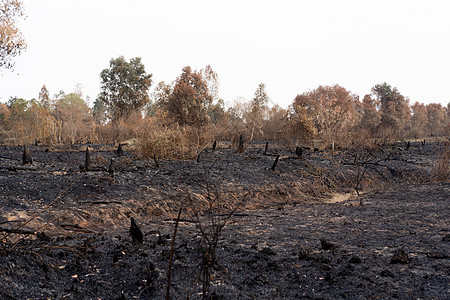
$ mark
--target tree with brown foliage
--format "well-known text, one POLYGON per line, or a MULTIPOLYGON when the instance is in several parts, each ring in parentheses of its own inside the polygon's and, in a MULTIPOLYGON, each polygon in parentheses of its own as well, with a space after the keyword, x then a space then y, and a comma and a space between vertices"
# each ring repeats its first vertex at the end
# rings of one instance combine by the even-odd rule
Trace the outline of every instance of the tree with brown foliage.
POLYGON ((314 127, 314 123, 312 118, 308 116, 306 108, 299 106, 295 106, 292 104, 286 117, 286 121, 284 130, 287 135, 287 137, 296 141, 305 141, 313 139, 317 132, 316 128, 314 127))
POLYGON ((163 106, 168 113, 169 117, 171 118, 180 125, 201 126, 207 124, 209 121, 209 117, 208 112, 212 103, 213 98, 209 91, 207 84, 199 71, 193 71, 189 66, 182 68, 182 73, 176 80, 172 92, 163 106))
POLYGON ((278 105, 276 105, 268 110, 268 114, 267 119, 263 119, 262 130, 264 134, 264 138, 269 139, 276 140, 282 138, 282 132, 285 125, 286 118, 288 111, 282 108, 278 105))
POLYGON ((10 129, 8 133, 9 137, 23 143, 30 143, 35 141, 36 139, 41 140, 47 140, 56 134, 57 122, 43 106, 39 102, 34 99, 28 101, 20 98, 11 98, 8 102, 9 115, 7 127, 10 129))
POLYGON ((31 140, 36 139, 48 143, 55 140, 56 133, 58 128, 56 119, 50 114, 49 110, 42 106, 42 104, 34 100, 30 100, 30 106, 28 110, 30 126, 31 129, 30 132, 31 133, 30 138, 31 140))
POLYGON ((435 103, 431 103, 427 105, 428 119, 428 124, 429 132, 431 136, 439 136, 443 135, 448 122, 446 109, 440 104, 435 103))
POLYGON ((21 54, 26 48, 26 43, 20 30, 18 29, 17 24, 18 19, 24 17, 24 13, 22 1, 18 0, 2 0, 0 3, 0 68, 12 69, 14 65, 12 61, 13 58, 21 54))
POLYGON ((412 113, 410 131, 410 135, 415 138, 419 138, 424 137, 428 135, 428 111, 426 106, 425 105, 418 102, 415 102, 411 107, 412 113))
POLYGON ((359 127, 363 131, 371 136, 375 135, 380 123, 381 119, 381 115, 378 109, 379 105, 379 101, 373 98, 369 95, 365 95, 361 104, 361 119, 359 127))
POLYGON ((295 112, 306 112, 307 117, 312 120, 318 136, 325 140, 330 141, 340 140, 348 135, 349 130, 359 122, 356 112, 356 107, 357 97, 338 84, 333 86, 320 86, 316 89, 297 96, 294 100, 292 107, 295 112))
POLYGON ((230 140, 234 140, 237 134, 246 133, 246 126, 244 118, 244 114, 248 111, 248 104, 243 97, 238 97, 234 99, 234 104, 230 107, 227 110, 224 114, 224 116, 217 126, 215 126, 217 137, 218 135, 221 139, 230 140))

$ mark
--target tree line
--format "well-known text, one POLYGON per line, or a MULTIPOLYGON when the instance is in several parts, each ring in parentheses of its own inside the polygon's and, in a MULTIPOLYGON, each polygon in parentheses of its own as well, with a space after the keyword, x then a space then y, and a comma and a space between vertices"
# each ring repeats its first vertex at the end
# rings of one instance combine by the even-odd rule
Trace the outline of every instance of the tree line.
POLYGON ((52 97, 44 84, 37 99, 27 100, 13 96, 6 104, 0 104, 0 137, 3 142, 26 143, 40 142, 49 144, 60 143, 70 144, 83 142, 102 143, 147 138, 158 133, 160 138, 173 139, 181 132, 198 146, 214 139, 232 140, 242 134, 248 141, 259 140, 276 140, 307 141, 313 139, 345 145, 368 139, 398 140, 450 135, 450 103, 445 107, 436 103, 425 105, 417 102, 413 104, 394 87, 386 83, 377 84, 362 99, 340 85, 324 86, 297 95, 287 109, 274 105, 269 105, 269 97, 263 82, 257 86, 252 99, 237 98, 231 107, 225 107, 225 101, 219 97, 219 76, 209 65, 200 70, 193 70, 189 67, 183 68, 180 75, 171 83, 160 82, 149 92, 153 84, 152 75, 147 72, 140 58, 133 58, 128 61, 122 56, 111 60, 109 66, 100 72, 101 92, 90 109, 80 88, 71 93, 59 92, 52 97))

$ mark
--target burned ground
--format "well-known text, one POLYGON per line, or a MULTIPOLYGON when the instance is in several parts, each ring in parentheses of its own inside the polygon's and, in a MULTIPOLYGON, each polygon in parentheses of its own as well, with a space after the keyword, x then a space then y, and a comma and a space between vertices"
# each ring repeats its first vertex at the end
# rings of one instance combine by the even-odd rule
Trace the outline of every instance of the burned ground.
POLYGON ((300 157, 282 147, 270 146, 268 156, 264 152, 264 144, 251 146, 239 153, 224 144, 219 144, 216 151, 202 152, 198 160, 175 161, 139 159, 126 145, 124 155, 118 156, 113 147, 104 145, 89 145, 92 164, 91 171, 84 171, 86 145, 47 148, 39 146, 28 147, 34 164, 22 165, 23 148, 3 146, 0 151, 0 297, 6 299, 164 299, 175 218, 180 205, 184 206, 174 246, 172 267, 171 294, 173 299, 184 298, 192 291, 192 299, 201 298, 202 284, 196 286, 204 259, 204 239, 198 226, 207 227, 212 221, 220 223, 233 208, 239 207, 221 232, 216 249, 216 260, 209 272, 211 296, 217 299, 390 299, 446 299, 450 297, 448 287, 450 264, 449 259, 450 237, 448 199, 450 188, 448 180, 438 181, 439 155, 445 147, 443 143, 412 143, 408 150, 401 144, 386 146, 375 151, 317 151, 305 149, 300 157), (133 216, 144 234, 144 243, 133 243, 128 231, 133 216), (271 169, 278 154, 279 162, 275 169, 271 169), (115 170, 109 171, 112 159, 115 170), (214 201, 213 215, 209 214, 214 201))

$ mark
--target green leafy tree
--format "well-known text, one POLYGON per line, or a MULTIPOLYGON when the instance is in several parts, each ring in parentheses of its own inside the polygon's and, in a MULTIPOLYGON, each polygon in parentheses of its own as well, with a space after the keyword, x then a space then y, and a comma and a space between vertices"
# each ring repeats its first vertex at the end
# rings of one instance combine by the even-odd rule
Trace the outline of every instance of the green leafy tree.
POLYGON ((273 106, 268 112, 267 119, 264 120, 262 128, 262 132, 264 132, 264 137, 267 139, 278 140, 283 138, 282 135, 284 127, 285 129, 285 124, 288 111, 284 109, 278 105, 273 106))
POLYGON ((151 95, 151 104, 147 109, 147 115, 152 116, 153 116, 156 110, 160 109, 164 109, 168 106, 169 98, 172 94, 173 88, 170 84, 166 84, 163 80, 157 84, 157 85, 151 95))
POLYGON ((212 98, 212 103, 209 107, 209 111, 208 113, 211 123, 216 124, 224 117, 225 109, 225 105, 224 100, 219 98, 219 94, 220 82, 218 75, 212 68, 209 64, 205 68, 200 71, 203 78, 207 85, 209 93, 212 98))
POLYGON ((381 122, 380 124, 381 128, 388 130, 393 134, 398 137, 404 134, 410 123, 410 113, 409 102, 396 88, 392 88, 388 83, 376 84, 372 89, 372 94, 380 101, 381 109, 381 122))
POLYGON ((21 54, 26 48, 26 43, 21 32, 17 27, 17 23, 18 19, 24 17, 23 6, 22 1, 18 0, 2 0, 0 3, 0 68, 12 69, 14 65, 12 61, 13 58, 21 54))
POLYGON ((8 100, 7 105, 11 112, 11 117, 14 118, 19 118, 25 113, 29 106, 29 101, 26 100, 22 98, 14 97, 12 97, 8 100))
POLYGON ((209 64, 205 68, 200 71, 202 77, 206 83, 208 88, 209 94, 211 95, 213 103, 217 103, 220 99, 219 98, 219 91, 220 83, 218 75, 212 68, 209 64))
POLYGON ((250 104, 251 114, 254 119, 259 119, 260 121, 263 117, 264 113, 267 108, 267 103, 268 105, 269 98, 266 91, 266 86, 264 83, 260 83, 257 88, 252 99, 250 104))
POLYGON ((110 67, 102 71, 100 75, 101 79, 101 92, 98 99, 106 104, 111 120, 116 124, 119 120, 129 117, 131 113, 144 107, 149 101, 148 91, 152 83, 151 79, 152 75, 147 73, 140 57, 132 58, 128 63, 122 55, 118 58, 110 60, 110 67))
POLYGON ((260 83, 258 86, 250 103, 250 109, 245 118, 250 129, 251 134, 250 137, 251 142, 255 136, 255 129, 259 134, 259 138, 262 138, 263 134, 262 130, 264 114, 265 114, 268 108, 267 106, 269 99, 266 91, 266 87, 264 83, 260 83))
POLYGON ((61 125, 60 140, 72 143, 86 139, 89 133, 89 126, 91 118, 91 113, 89 108, 84 100, 80 96, 75 93, 69 93, 71 94, 66 94, 56 102, 56 111, 61 125))
POLYGON ((209 111, 209 118, 211 122, 211 123, 216 124, 225 116, 225 103, 223 99, 218 99, 218 100, 216 103, 212 105, 209 111))
POLYGON ((102 125, 106 124, 108 118, 107 117, 107 108, 105 102, 102 101, 98 99, 94 102, 93 109, 93 117, 95 122, 102 125))
POLYGON ((11 113, 10 110, 6 104, 0 103, 0 133, 9 129, 10 127, 10 117, 11 113))
POLYGON ((46 85, 43 85, 39 94, 39 100, 43 107, 47 109, 51 108, 50 107, 50 98, 49 93, 46 87, 46 85))

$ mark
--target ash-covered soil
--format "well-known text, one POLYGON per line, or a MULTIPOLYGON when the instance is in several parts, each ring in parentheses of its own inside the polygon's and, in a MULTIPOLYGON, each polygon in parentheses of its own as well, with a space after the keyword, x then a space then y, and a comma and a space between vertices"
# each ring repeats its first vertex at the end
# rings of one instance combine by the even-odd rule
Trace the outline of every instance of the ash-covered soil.
POLYGON ((176 161, 139 159, 125 146, 125 156, 118 157, 111 146, 89 144, 92 163, 92 171, 83 171, 86 145, 48 148, 34 145, 29 148, 34 161, 32 165, 22 166, 22 148, 2 146, 0 152, 0 299, 165 299, 171 246, 177 210, 184 205, 174 247, 170 290, 172 299, 202 297, 202 272, 205 268, 205 237, 199 228, 206 230, 228 221, 218 237, 214 261, 207 276, 212 299, 449 299, 450 251, 449 201, 450 187, 448 180, 438 181, 439 154, 445 149, 443 143, 413 143, 408 147, 403 144, 387 146, 377 151, 316 151, 305 149, 301 158, 282 147, 271 146, 268 155, 264 155, 264 144, 251 146, 242 154, 224 145, 214 152, 202 152, 199 160, 176 161), (144 234, 143 244, 133 242, 128 231, 133 216, 144 234), (278 166, 271 170, 276 155, 280 155, 278 166), (114 172, 107 172, 112 157, 114 161, 114 172), (233 216, 227 220, 227 213, 239 205, 233 216))

